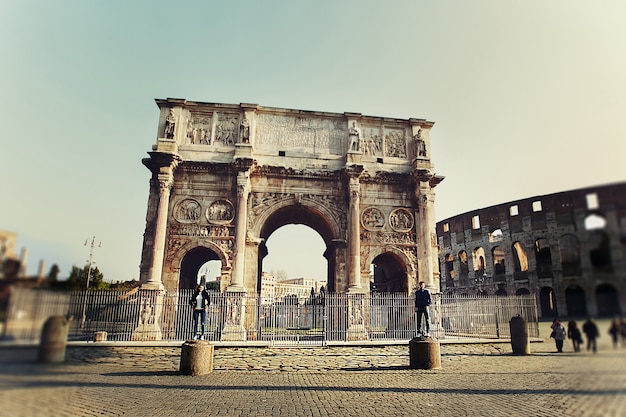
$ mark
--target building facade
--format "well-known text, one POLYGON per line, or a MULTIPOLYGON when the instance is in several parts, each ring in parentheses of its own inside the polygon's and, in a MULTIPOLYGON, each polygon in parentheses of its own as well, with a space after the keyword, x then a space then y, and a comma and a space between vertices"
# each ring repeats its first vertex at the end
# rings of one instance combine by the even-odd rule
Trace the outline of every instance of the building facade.
POLYGON ((612 316, 622 314, 626 309, 626 183, 618 183, 562 192, 514 201, 461 214, 438 222, 437 229, 442 292, 463 295, 481 293, 492 295, 536 294, 542 317, 562 316, 580 317, 588 315, 612 316))

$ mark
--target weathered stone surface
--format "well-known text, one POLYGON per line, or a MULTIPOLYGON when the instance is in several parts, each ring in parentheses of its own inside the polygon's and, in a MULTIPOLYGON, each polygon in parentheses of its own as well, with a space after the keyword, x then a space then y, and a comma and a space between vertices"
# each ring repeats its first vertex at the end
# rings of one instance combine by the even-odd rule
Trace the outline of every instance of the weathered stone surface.
POLYGON ((416 337, 409 341, 409 351, 410 363, 409 367, 412 369, 436 369, 441 367, 440 342, 430 337, 416 337))
POLYGON ((46 321, 42 330, 41 339, 38 354, 38 361, 44 363, 60 363, 65 361, 67 339, 70 321, 66 317, 60 316, 53 316, 46 321))
POLYGON ((194 376, 205 375, 213 371, 213 346, 207 341, 194 340, 192 341, 187 341, 183 344, 181 349, 180 364, 179 370, 181 374, 194 376))

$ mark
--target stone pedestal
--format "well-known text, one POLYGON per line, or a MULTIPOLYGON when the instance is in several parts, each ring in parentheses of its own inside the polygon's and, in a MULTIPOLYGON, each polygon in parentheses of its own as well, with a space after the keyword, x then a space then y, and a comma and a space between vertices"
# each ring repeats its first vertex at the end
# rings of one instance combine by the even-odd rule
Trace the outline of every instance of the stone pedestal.
POLYGON ((99 331, 94 333, 94 342, 103 342, 107 341, 107 332, 105 331, 99 331))
POLYGON ((509 323, 510 325, 510 335, 511 339, 512 353, 516 355, 526 355, 530 354, 530 343, 528 335, 528 329, 526 324, 526 320, 520 316, 512 317, 509 323))
POLYGON ((53 316, 46 321, 42 330, 41 339, 38 354, 38 361, 44 363, 61 363, 65 361, 67 340, 69 328, 70 320, 62 316, 53 316))
POLYGON ((181 374, 194 376, 203 375, 213 372, 213 353, 214 347, 207 341, 194 340, 192 341, 186 341, 182 346, 180 364, 179 370, 181 374))
POLYGON ((439 341, 431 337, 414 337, 409 343, 410 367, 412 369, 436 369, 441 368, 441 364, 440 345, 439 341))
POLYGON ((368 333, 363 324, 359 324, 357 325, 352 325, 348 326, 346 337, 346 341, 357 341, 368 340, 368 333))

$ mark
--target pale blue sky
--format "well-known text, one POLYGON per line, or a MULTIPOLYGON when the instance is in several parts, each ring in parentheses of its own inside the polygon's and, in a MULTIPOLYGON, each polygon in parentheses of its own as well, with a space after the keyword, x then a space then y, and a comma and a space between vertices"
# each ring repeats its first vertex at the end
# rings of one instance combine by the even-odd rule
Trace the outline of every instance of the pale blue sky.
MULTIPOLYGON (((622 1, 500 1, 346 1, 57 1, 1 0, 0 5, 0 175, 2 182, 0 229, 19 233, 18 246, 29 249, 29 272, 35 274, 39 259, 60 265, 63 278, 73 265, 83 266, 90 254, 83 241, 94 235, 102 244, 94 258, 108 281, 138 278, 150 174, 140 162, 155 141, 158 113, 154 98, 178 97, 196 101, 261 104, 267 106, 405 118, 425 118, 436 123, 431 133, 432 157, 438 173, 447 177, 437 188, 436 216, 440 220, 469 210, 521 198, 626 179, 623 162, 626 151, 626 3, 622 1)), ((265 269, 285 269, 290 277, 325 275, 321 245, 297 232, 278 239, 280 230, 268 241, 270 252, 265 269), (296 246, 304 253, 320 253, 312 262, 289 252, 296 246), (274 236, 283 246, 271 246, 274 236)))

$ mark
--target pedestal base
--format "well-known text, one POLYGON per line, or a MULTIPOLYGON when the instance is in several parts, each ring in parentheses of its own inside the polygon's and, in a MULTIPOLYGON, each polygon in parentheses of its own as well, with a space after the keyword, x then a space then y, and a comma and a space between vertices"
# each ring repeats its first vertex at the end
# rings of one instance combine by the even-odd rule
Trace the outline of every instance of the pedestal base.
POLYGON ((162 333, 160 327, 156 324, 141 324, 133 331, 132 338, 133 341, 153 341, 162 340, 162 333))
POLYGON ((213 353, 214 347, 207 341, 202 341, 194 340, 192 341, 187 341, 182 345, 179 372, 184 375, 193 375, 191 376, 205 375, 213 371, 213 353))
POLYGON ((246 341, 246 332, 245 328, 241 325, 226 325, 222 331, 220 341, 246 341))
POLYGON ((436 369, 441 368, 440 342, 431 337, 414 337, 409 343, 410 367, 412 369, 436 369))
POLYGON ((368 340, 368 335, 367 331, 362 323, 361 325, 352 325, 348 327, 346 337, 346 341, 355 341, 368 340))

